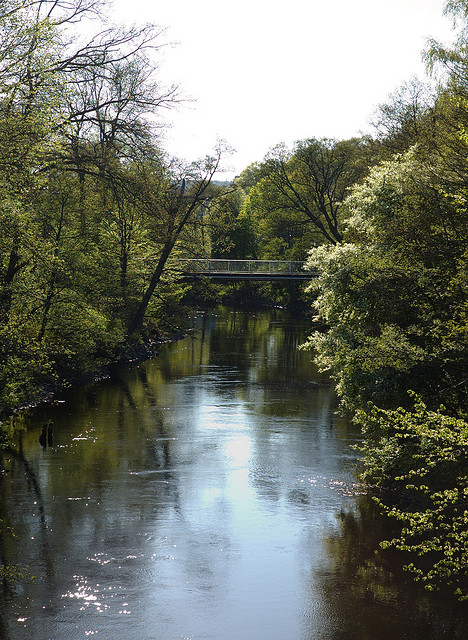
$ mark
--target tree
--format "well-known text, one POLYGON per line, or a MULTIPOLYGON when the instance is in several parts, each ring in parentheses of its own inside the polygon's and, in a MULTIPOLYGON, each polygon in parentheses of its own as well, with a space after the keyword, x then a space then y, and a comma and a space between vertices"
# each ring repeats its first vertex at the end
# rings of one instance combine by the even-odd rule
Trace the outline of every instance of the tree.
POLYGON ((312 250, 309 265, 320 269, 321 275, 316 284, 319 293, 316 304, 319 315, 329 327, 326 333, 315 333, 308 345, 317 350, 317 360, 322 368, 331 370, 338 382, 338 392, 348 407, 364 406, 369 399, 380 406, 391 406, 403 402, 408 388, 416 389, 428 403, 444 403, 455 411, 463 407, 467 397, 466 293, 460 279, 466 268, 467 217, 455 201, 444 193, 439 172, 430 163, 423 165, 415 151, 404 156, 374 168, 365 182, 355 187, 346 204, 350 214, 347 242, 332 248, 323 247, 312 250))
POLYGON ((468 600, 468 554, 467 501, 468 485, 467 478, 468 422, 447 415, 444 408, 431 412, 417 397, 412 409, 383 410, 374 406, 369 410, 359 412, 358 419, 366 436, 362 449, 365 455, 365 463, 362 479, 368 484, 386 489, 377 500, 382 510, 401 524, 401 530, 393 540, 380 543, 383 548, 393 547, 410 556, 406 568, 431 591, 448 585, 460 600, 468 600))
POLYGON ((389 102, 379 106, 372 123, 376 131, 377 138, 385 150, 387 156, 407 151, 415 144, 427 144, 433 135, 436 124, 435 96, 429 85, 414 77, 405 83, 389 96, 389 102))
POLYGON ((132 315, 127 327, 127 337, 132 336, 137 330, 141 329, 148 305, 161 279, 167 263, 179 239, 196 212, 201 207, 205 205, 209 196, 209 189, 215 173, 219 170, 223 149, 220 145, 213 156, 208 156, 203 161, 187 166, 177 163, 171 163, 167 170, 167 176, 161 185, 157 185, 156 191, 150 190, 142 193, 142 201, 147 211, 148 215, 152 217, 154 226, 158 233, 159 255, 155 267, 152 271, 149 281, 138 306, 132 315))
POLYGON ((266 163, 256 162, 249 165, 235 178, 234 182, 235 186, 243 190, 246 195, 250 192, 251 188, 255 186, 260 180, 268 174, 268 170, 265 164, 266 163))
POLYGON ((152 189, 166 177, 156 139, 159 111, 177 102, 176 87, 163 88, 157 81, 149 52, 158 49, 161 30, 150 26, 126 30, 102 27, 101 12, 105 5, 93 0, 5 0, 0 7, 0 226, 0 406, 13 407, 30 395, 38 385, 54 383, 114 356, 148 271, 147 258, 154 255, 148 218, 141 206, 141 186, 137 169, 150 155, 153 163, 152 189), (84 37, 76 27, 82 19, 99 26, 92 36, 84 37))
MULTIPOLYGON (((28 189, 40 179, 44 182, 48 169, 76 170, 82 186, 86 174, 97 175, 108 182, 116 179, 116 169, 121 161, 136 153, 149 138, 149 128, 143 118, 161 107, 170 105, 176 99, 174 86, 165 91, 151 79, 155 68, 145 54, 149 48, 156 48, 155 40, 161 32, 151 27, 123 31, 116 28, 104 29, 83 43, 73 46, 67 39, 64 28, 87 16, 99 17, 100 3, 92 0, 8 0, 0 10, 0 35, 2 42, 0 57, 1 84, 0 89, 0 169, 8 185, 8 200, 16 199, 17 207, 21 206, 17 194, 24 200, 28 189)), ((0 285, 1 313, 5 314, 10 303, 12 281, 26 262, 22 258, 21 235, 17 224, 4 225, 12 230, 9 250, 5 245, 4 280, 0 285)))
POLYGON ((319 234, 321 238, 334 245, 342 241, 340 208, 347 191, 351 185, 364 175, 367 168, 363 161, 363 151, 366 145, 364 140, 339 141, 326 139, 310 139, 296 143, 294 150, 290 153, 282 146, 276 147, 265 161, 266 176, 252 189, 245 205, 253 211, 258 211, 260 217, 267 218, 287 214, 296 226, 310 226, 319 234))
POLYGON ((459 28, 455 41, 452 46, 446 46, 438 42, 434 38, 429 40, 424 56, 430 72, 441 70, 447 84, 453 86, 460 86, 466 84, 468 66, 466 58, 466 52, 468 44, 468 32, 467 28, 468 20, 468 4, 466 0, 446 0, 444 8, 444 14, 452 17, 454 28, 459 28))
POLYGON ((256 254, 255 234, 251 220, 245 215, 241 214, 244 201, 246 196, 244 190, 238 186, 235 186, 224 190, 210 207, 208 228, 210 236, 211 252, 211 258, 246 259, 253 259, 256 254))

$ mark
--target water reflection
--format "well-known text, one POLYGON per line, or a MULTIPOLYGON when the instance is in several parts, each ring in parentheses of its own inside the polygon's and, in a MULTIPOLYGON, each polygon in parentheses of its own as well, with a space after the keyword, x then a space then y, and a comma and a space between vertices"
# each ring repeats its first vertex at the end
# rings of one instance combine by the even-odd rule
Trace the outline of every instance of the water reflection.
POLYGON ((165 347, 154 361, 120 372, 112 379, 68 394, 61 405, 33 411, 14 451, 5 459, 5 473, 0 482, 2 517, 20 536, 19 543, 3 538, 1 554, 7 561, 29 563, 35 582, 23 581, 0 598, 3 639, 74 640, 96 635, 107 640, 201 639, 224 640, 302 640, 386 637, 380 632, 389 622, 396 639, 410 627, 395 625, 393 618, 401 587, 399 580, 378 588, 379 568, 371 564, 373 548, 355 499, 364 491, 354 480, 355 455, 350 446, 360 438, 345 421, 335 416, 335 398, 329 383, 312 366, 309 355, 296 349, 307 333, 307 326, 279 311, 257 314, 222 311, 196 316, 194 337, 165 347), (38 444, 42 429, 51 420, 54 426, 52 447, 38 444), (373 616, 376 598, 369 598, 369 584, 388 609, 373 616), (356 552, 370 544, 364 559, 356 552))
POLYGON ((380 551, 379 541, 392 536, 397 531, 389 529, 389 523, 381 517, 374 503, 365 498, 359 498, 355 511, 343 510, 339 516, 340 530, 326 539, 328 552, 333 561, 330 570, 319 574, 320 583, 326 602, 326 620, 323 627, 329 630, 323 637, 344 640, 351 638, 372 640, 378 636, 383 640, 393 640, 397 638, 413 638, 423 640, 462 640, 468 637, 468 621, 466 604, 456 603, 449 593, 433 595, 423 591, 402 569, 400 556, 391 551, 380 551))

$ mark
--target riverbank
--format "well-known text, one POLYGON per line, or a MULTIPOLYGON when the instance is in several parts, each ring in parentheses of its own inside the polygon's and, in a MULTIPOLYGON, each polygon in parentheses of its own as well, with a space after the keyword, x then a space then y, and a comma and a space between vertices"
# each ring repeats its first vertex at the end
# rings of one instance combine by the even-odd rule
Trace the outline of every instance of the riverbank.
POLYGON ((57 395, 65 391, 82 385, 107 379, 117 370, 125 367, 143 362, 157 356, 161 346, 184 338, 186 334, 181 331, 168 334, 160 332, 149 335, 141 342, 135 342, 123 345, 115 357, 107 362, 96 362, 96 366, 87 370, 79 372, 72 376, 63 379, 53 384, 49 383, 39 386, 29 394, 27 401, 0 410, 0 431, 2 422, 39 405, 53 402, 57 395))
MULTIPOLYGON (((42 404, 53 402, 57 395, 69 389, 108 378, 118 369, 150 359, 158 354, 159 346, 182 339, 186 336, 189 330, 182 326, 167 332, 157 331, 149 332, 138 341, 134 339, 130 344, 121 343, 114 354, 100 359, 96 357, 93 363, 85 369, 66 375, 57 374, 58 381, 37 384, 24 393, 25 400, 0 408, 0 431, 2 421, 42 404)), ((199 309, 212 310, 220 305, 236 308, 243 311, 266 311, 270 309, 283 310, 308 319, 311 329, 320 330, 324 327, 313 320, 310 305, 299 299, 281 304, 265 295, 260 295, 256 287, 252 288, 252 283, 243 283, 240 289, 226 287, 226 285, 214 285, 210 283, 201 283, 184 296, 183 304, 188 309, 199 309)))

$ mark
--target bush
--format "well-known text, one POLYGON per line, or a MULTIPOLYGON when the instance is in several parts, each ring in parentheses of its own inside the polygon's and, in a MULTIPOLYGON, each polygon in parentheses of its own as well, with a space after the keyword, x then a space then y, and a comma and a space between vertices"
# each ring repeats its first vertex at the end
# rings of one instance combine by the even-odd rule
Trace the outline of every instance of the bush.
POLYGON ((405 568, 413 573, 416 580, 421 580, 429 591, 449 585, 460 600, 468 600, 468 422, 446 415, 443 407, 436 411, 430 411, 417 397, 413 410, 384 410, 372 405, 368 411, 359 411, 356 418, 361 425, 367 437, 361 449, 365 455, 362 479, 382 490, 375 499, 386 514, 400 521, 402 528, 398 537, 380 544, 385 548, 392 547, 412 555, 405 568))

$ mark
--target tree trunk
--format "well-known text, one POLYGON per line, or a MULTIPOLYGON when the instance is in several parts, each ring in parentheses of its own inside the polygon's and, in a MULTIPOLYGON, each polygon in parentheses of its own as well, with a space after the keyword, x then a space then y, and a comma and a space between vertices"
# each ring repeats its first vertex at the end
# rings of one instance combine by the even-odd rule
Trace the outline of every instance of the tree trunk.
POLYGON ((11 305, 12 295, 11 287, 14 277, 21 267, 19 263, 19 257, 17 247, 15 246, 11 249, 8 266, 0 290, 0 319, 4 325, 7 323, 11 305))
POLYGON ((134 333, 142 327, 143 321, 147 307, 156 287, 159 282, 166 263, 174 246, 175 242, 172 238, 164 246, 163 250, 151 279, 150 283, 142 298, 142 299, 136 311, 130 320, 128 325, 126 334, 128 339, 134 333))

